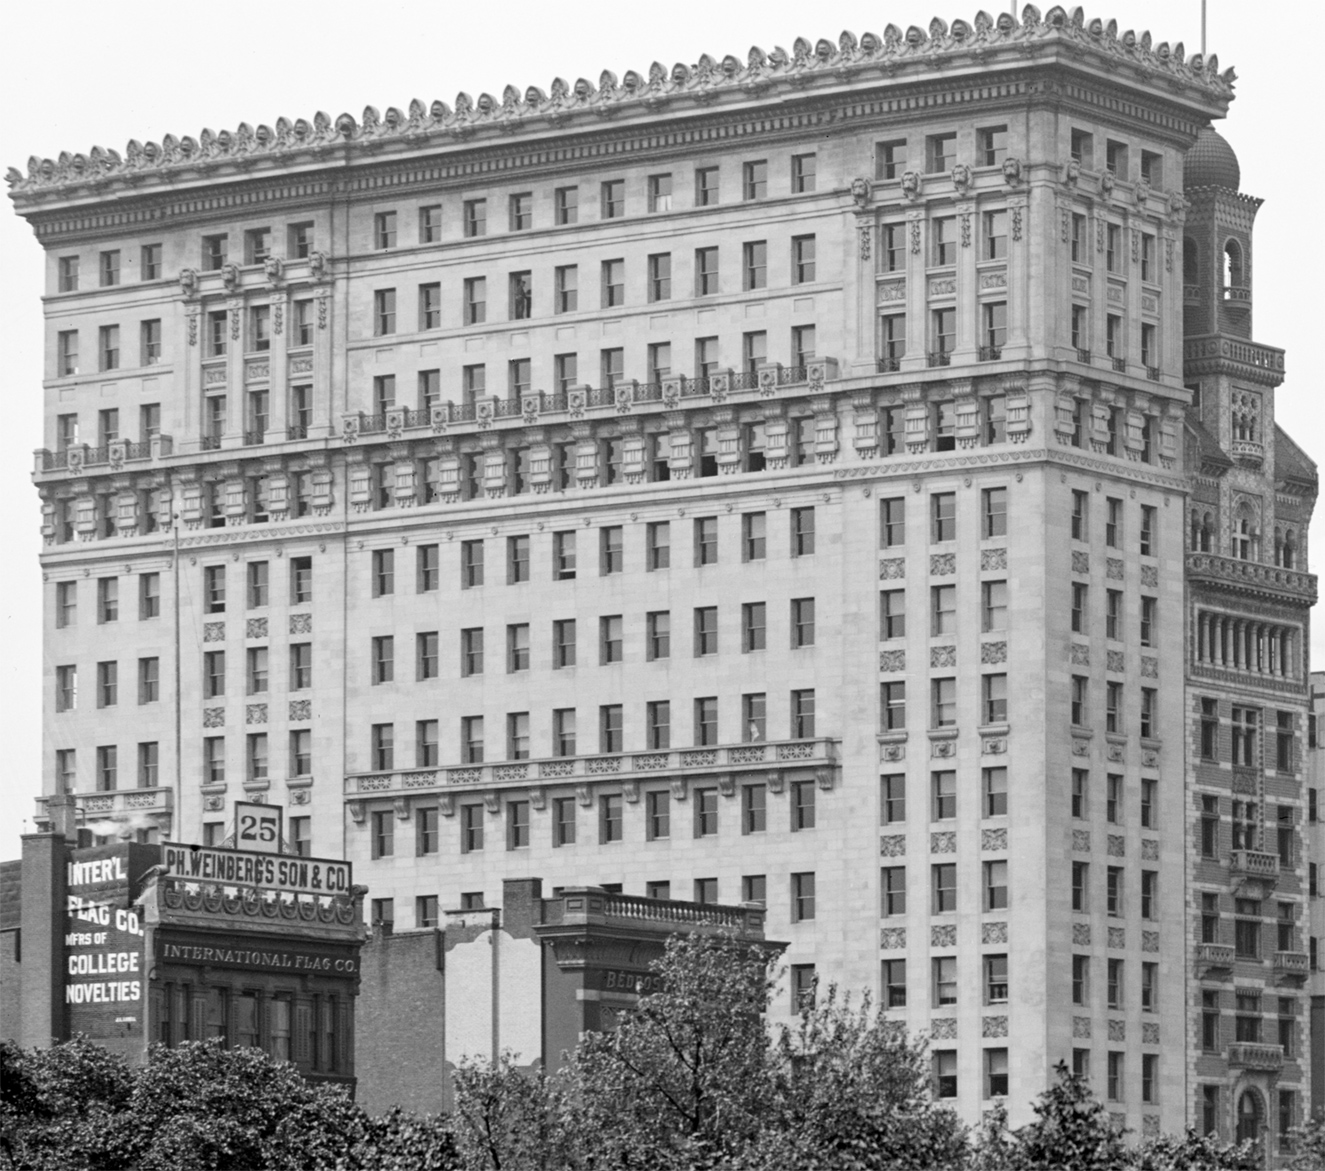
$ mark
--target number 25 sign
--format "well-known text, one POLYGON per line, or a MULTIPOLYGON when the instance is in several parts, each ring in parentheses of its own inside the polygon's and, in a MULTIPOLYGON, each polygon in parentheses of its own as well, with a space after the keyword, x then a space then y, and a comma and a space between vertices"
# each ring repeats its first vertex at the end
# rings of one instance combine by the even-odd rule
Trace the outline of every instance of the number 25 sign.
POLYGON ((279 807, 247 802, 235 802, 235 848, 262 852, 279 853, 281 849, 283 810, 279 807))

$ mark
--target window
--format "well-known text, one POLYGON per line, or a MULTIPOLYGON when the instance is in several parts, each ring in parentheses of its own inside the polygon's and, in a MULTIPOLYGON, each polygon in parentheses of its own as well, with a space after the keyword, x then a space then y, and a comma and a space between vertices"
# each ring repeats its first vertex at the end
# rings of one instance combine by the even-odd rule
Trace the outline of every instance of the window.
POLYGON ((1121 226, 1107 223, 1105 231, 1105 246, 1106 266, 1107 272, 1114 273, 1120 271, 1121 251, 1121 226))
POLYGON ((816 822, 816 787, 814 781, 798 781, 791 784, 791 828, 794 833, 815 828, 816 822))
POLYGON ((1075 726, 1084 726, 1087 719, 1087 697, 1088 680, 1086 676, 1073 675, 1071 679, 1070 696, 1071 723, 1075 726))
POLYGON ((1124 963, 1122 959, 1111 958, 1107 960, 1106 975, 1106 1004, 1109 1009, 1121 1009, 1124 995, 1124 963))
POLYGON ((886 548, 902 546, 905 541, 905 499, 900 497, 880 500, 881 536, 881 544, 886 548))
POLYGON ((952 726, 956 724, 956 679, 951 677, 931 680, 931 727, 938 728, 952 726))
POLYGON ((715 836, 718 832, 718 790, 714 788, 696 788, 694 792, 695 805, 694 810, 695 823, 694 837, 715 836))
MULTIPOLYGON (((1278 1149, 1281 1154, 1292 1153, 1295 1149, 1295 1139, 1292 1133, 1297 1124, 1297 1091, 1285 1089, 1277 1089, 1278 1111, 1278 1149)), ((1286 1047, 1285 1056, 1289 1055, 1286 1047)), ((1285 1022, 1281 1018, 1280 1025, 1285 1022)))
POLYGON ((1141 918, 1149 920, 1155 920, 1159 918, 1158 895, 1158 872, 1151 870, 1143 870, 1141 874, 1141 918))
POLYGON ((104 661, 97 664, 97 707, 102 708, 118 705, 118 664, 114 661, 104 661))
POLYGON ((625 180, 612 180, 601 183, 601 213, 603 219, 622 218, 625 213, 625 180))
POLYGON ((813 153, 792 156, 791 163, 791 189, 793 194, 807 193, 812 192, 816 189, 817 156, 813 153))
MULTIPOLYGON (((78 330, 60 331, 57 336, 57 373, 62 376, 73 375, 79 373, 78 356, 78 330)), ((77 442, 76 438, 70 442, 77 442)), ((67 442, 64 446, 70 446, 67 442)))
POLYGON ((484 725, 482 716, 461 717, 461 752, 463 762, 469 764, 483 763, 484 757, 484 725))
MULTIPOLYGON (((1277 807, 1276 836, 1277 851, 1281 870, 1290 871, 1295 868, 1295 845, 1294 812, 1291 806, 1281 805, 1277 807)), ((1292 950, 1290 947, 1282 950, 1292 950)))
POLYGON ((415 928, 436 928, 439 922, 438 895, 423 895, 415 897, 415 928))
POLYGON ((652 790, 645 793, 646 827, 646 840, 660 840, 670 837, 670 793, 666 790, 652 790))
MULTIPOLYGON (((601 617, 599 622, 600 644, 600 663, 605 664, 621 662, 623 658, 623 619, 621 615, 601 617)), ((698 612, 697 610, 696 623, 697 654, 698 652, 698 612)), ((716 620, 713 636, 716 643, 716 620)))
POLYGON ((815 964, 792 964, 790 968, 790 996, 793 1014, 814 1008, 817 980, 815 964))
MULTIPOLYGON (((931 226, 931 265, 941 267, 953 266, 956 262, 957 238, 956 217, 934 217, 931 226)), ((954 325, 940 330, 936 328, 936 333, 950 334, 955 332, 955 310, 943 310, 938 312, 946 313, 954 325)), ((945 349, 950 350, 952 345, 933 347, 941 350, 945 349)))
POLYGON ((467 677, 483 673, 484 632, 481 628, 469 628, 460 630, 461 660, 461 676, 467 677))
POLYGON ((599 841, 604 844, 622 841, 623 835, 623 798, 621 794, 612 794, 599 797, 599 841))
POLYGON ((1283 1050, 1285 1058, 1291 1059, 1297 1057, 1295 1041, 1296 1033, 1295 1010, 1295 1000, 1289 997, 1279 997, 1278 1002, 1277 1042, 1283 1050))
POLYGON ((906 995, 907 984, 905 959, 891 959, 882 961, 883 1008, 898 1008, 905 1007, 907 1002, 906 995))
POLYGON ((1124 871, 1122 867, 1109 866, 1106 870, 1106 912, 1111 917, 1121 917, 1124 912, 1123 901, 1124 871))
POLYGON ((1075 912, 1085 912, 1089 910, 1088 893, 1089 863, 1073 861, 1072 868, 1071 908, 1075 912))
POLYGON ((1209 698, 1201 698, 1201 757, 1205 760, 1218 760, 1219 722, 1217 700, 1209 698))
POLYGON ((716 517, 703 517, 694 519, 695 566, 716 564, 718 560, 718 534, 716 517))
POLYGON ((1072 960, 1072 1004, 1082 1006, 1088 1004, 1089 992, 1090 960, 1089 956, 1073 955, 1072 960))
POLYGON ((767 287, 767 241, 756 241, 743 244, 743 288, 748 291, 767 287))
MULTIPOLYGON (((268 689, 269 677, 269 652, 267 647, 249 647, 246 652, 246 693, 250 695, 265 693, 268 689)), ((389 649, 387 650, 387 669, 389 674, 389 649)))
POLYGON ((1109 1101, 1119 1102, 1123 1100, 1123 1079, 1124 1053, 1117 1051, 1109 1051, 1106 1056, 1107 1060, 1106 1071, 1106 1096, 1109 1101))
POLYGON ((1084 819, 1088 814, 1088 785, 1089 775, 1087 770, 1079 769, 1073 769, 1071 779, 1071 814, 1073 818, 1084 819))
POLYGON ((1257 733, 1258 713, 1256 709, 1235 707, 1232 710, 1232 761, 1233 765, 1252 766, 1258 763, 1258 746, 1257 733))
POLYGON ((486 277, 465 278, 463 285, 463 324, 468 325, 481 324, 486 321, 486 277))
POLYGON ((812 506, 791 509, 791 556, 796 557, 809 556, 815 552, 815 510, 812 506))
POLYGON ((1220 993, 1214 990, 1202 990, 1201 1035, 1202 1051, 1218 1053, 1220 1049, 1220 993))
POLYGON ((956 585, 943 585, 931 587, 931 634, 935 636, 956 634, 956 585))
POLYGON ((815 601, 812 597, 791 600, 791 644, 793 649, 813 646, 815 642, 815 601))
POLYGON ((1278 916, 1276 925, 1277 931, 1276 950, 1283 952, 1291 952, 1296 951, 1296 935, 1294 913, 1294 907, 1292 903, 1282 902, 1277 905, 1278 916))
POLYGON ((553 620, 553 669, 572 667, 576 665, 576 620, 553 620))
POLYGON ((983 864, 985 900, 985 910, 989 911, 1006 909, 1008 905, 1008 878, 1006 861, 988 861, 983 864))
POLYGON ((507 625, 507 673, 514 673, 529 670, 530 660, 529 625, 525 623, 507 625))
POLYGON ((1139 807, 1140 811, 1140 820, 1142 828, 1151 829, 1157 828, 1157 788, 1158 782, 1152 778, 1142 778, 1139 807))
POLYGON ((881 686, 881 720, 882 730, 886 732, 903 731, 906 726, 906 699, 905 682, 885 682, 881 686))
POLYGON ((110 623, 118 620, 118 578, 110 577, 97 579, 97 617, 98 623, 110 623))
POLYGON ((933 493, 931 497, 931 539, 935 543, 956 539, 956 493, 933 493))
POLYGON ((528 581, 530 576, 530 540, 527 534, 507 537, 507 573, 508 585, 528 581))
POLYGON ((958 1072, 957 1053, 953 1050, 935 1050, 932 1055, 935 1096, 940 1099, 955 1099, 958 1095, 958 1072))
POLYGON ((957 134, 952 133, 929 135, 926 139, 926 172, 931 173, 939 173, 949 171, 956 162, 956 146, 957 134))
POLYGON ((162 324, 160 319, 149 319, 141 322, 140 329, 140 364, 144 366, 157 364, 161 362, 162 349, 162 324))
POLYGON ((382 289, 374 291, 374 334, 378 336, 393 334, 396 329, 396 289, 382 289))
POLYGON ((719 292, 719 280, 718 267, 719 251, 716 246, 697 249, 695 255, 695 296, 713 295, 719 292))
POLYGON ((718 741, 718 702, 716 697, 702 697, 694 700, 694 737, 696 746, 701 747, 716 745, 718 741))
POLYGON ((653 302, 670 299, 672 282, 670 253, 649 255, 647 263, 648 281, 648 301, 653 302))
POLYGON ((1007 536, 1007 527, 1008 505, 1006 488, 991 488, 982 490, 982 498, 985 538, 1007 536))
POLYGON ((1008 998, 1008 963, 1006 954, 988 954, 983 957, 985 996, 985 1004, 1007 1003, 1008 998))
POLYGON ((299 777, 311 775, 312 770, 311 751, 311 742, 312 734, 310 729, 291 730, 289 741, 289 767, 291 776, 299 777))
POLYGON ((120 332, 118 324, 99 327, 99 370, 108 371, 118 369, 120 365, 120 332))
POLYGON ((77 255, 58 258, 57 292, 70 292, 77 291, 79 287, 79 269, 80 259, 77 255))
POLYGON ((100 252, 99 259, 99 266, 100 286, 106 287, 119 285, 121 265, 119 249, 100 252))
POLYGON ((1007 811, 1007 769, 1002 767, 983 769, 984 816, 988 817, 1005 815, 1007 811))
POLYGON ((1240 991, 1235 994, 1235 1039, 1239 1042, 1260 1043, 1262 1030, 1260 994, 1240 991))
POLYGON ((893 140, 877 143, 875 147, 876 179, 892 180, 900 178, 901 170, 906 165, 906 140, 893 140))
POLYGON ((225 651, 210 651, 203 654, 203 698, 210 699, 225 695, 225 651))
POLYGON ((902 866, 884 867, 881 872, 882 878, 881 886, 882 892, 882 914, 889 917, 904 915, 906 911, 906 868, 902 866))
POLYGON ((996 580, 982 582, 982 632, 1001 631, 1007 629, 1008 589, 1006 580, 996 580))
POLYGON ((743 199, 748 200, 756 200, 765 198, 767 194, 767 187, 768 165, 766 160, 744 162, 743 169, 743 199))
POLYGON ((933 908, 934 913, 952 912, 956 910, 956 865, 952 863, 931 865, 932 876, 933 908))
POLYGON ((1295 738, 1293 728, 1293 716, 1291 712, 1279 711, 1276 720, 1276 746, 1275 763, 1276 771, 1287 774, 1293 770, 1295 738))
POLYGON ((1219 857, 1219 831, 1220 827, 1219 798, 1212 795, 1201 795, 1201 857, 1214 859, 1219 857))
POLYGON ((463 233, 466 238, 474 238, 486 235, 487 225, 487 210, 486 199, 472 199, 463 202, 463 233))
POLYGON ((570 757, 577 754, 577 715, 574 708, 553 710, 553 755, 559 757, 570 757))
POLYGON ((554 195, 554 213, 555 223, 560 226, 578 223, 578 187, 562 187, 556 189, 554 195))
POLYGON ((76 625, 77 601, 77 581, 67 581, 56 583, 55 591, 55 624, 57 628, 66 628, 76 625))
POLYGON ((1142 687, 1141 692, 1140 724, 1139 731, 1142 738, 1153 738, 1157 731, 1157 689, 1142 687))
POLYGON ((371 766, 374 771, 390 771, 394 766, 394 725, 388 723, 371 725, 371 766))
POLYGON ((599 752, 604 753, 617 753, 623 750, 623 707, 619 704, 599 706, 600 717, 599 721, 600 739, 599 752))
POLYGON ((1257 849, 1259 823, 1256 803, 1239 800, 1234 800, 1232 804, 1232 848, 1236 850, 1243 849, 1257 849))
POLYGON ((667 750, 670 746, 670 701, 649 701, 646 706, 646 731, 649 750, 667 750))
MULTIPOLYGON (((904 271, 906 263, 906 248, 905 225, 898 223, 883 224, 880 229, 880 261, 883 272, 897 272, 904 271)), ((905 332, 903 327, 901 334, 904 349, 904 336, 905 332)))
POLYGON ((576 802, 574 797, 553 798, 552 807, 553 844, 556 847, 575 844, 576 838, 576 802))
POLYGON ((1141 1098, 1143 1103, 1152 1104, 1158 1102, 1158 1070, 1159 1056, 1155 1054, 1142 1054, 1141 1098))
POLYGON ((815 916, 815 874, 811 872, 791 874, 791 919, 793 923, 813 920, 815 916))
POLYGON ((390 549, 372 550, 371 566, 372 596, 376 597, 394 594, 394 550, 390 549))

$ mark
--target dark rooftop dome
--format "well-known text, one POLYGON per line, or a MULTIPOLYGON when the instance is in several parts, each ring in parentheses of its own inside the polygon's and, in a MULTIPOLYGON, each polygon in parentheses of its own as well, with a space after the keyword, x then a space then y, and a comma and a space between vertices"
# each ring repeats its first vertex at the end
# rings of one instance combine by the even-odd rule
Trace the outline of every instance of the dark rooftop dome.
POLYGON ((1184 177, 1184 189, 1204 187, 1220 187, 1236 191, 1240 189, 1240 167, 1235 153, 1226 140, 1211 126, 1201 130, 1195 143, 1185 156, 1184 177))

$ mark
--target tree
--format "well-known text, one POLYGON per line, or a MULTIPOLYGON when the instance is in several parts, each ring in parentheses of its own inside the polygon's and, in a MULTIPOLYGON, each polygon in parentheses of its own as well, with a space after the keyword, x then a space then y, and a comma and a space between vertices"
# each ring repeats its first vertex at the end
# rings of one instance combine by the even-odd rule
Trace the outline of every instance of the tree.
POLYGON ((1325 1114, 1317 1112, 1304 1124, 1293 1129, 1290 1133, 1293 1154, 1288 1165, 1290 1171, 1322 1171, 1325 1167, 1325 1114))
POLYGON ((573 1145, 560 1086, 538 1070, 527 1072, 520 1070, 512 1053, 504 1051, 495 1065, 482 1061, 464 1060, 456 1070, 455 1138, 460 1159, 469 1171, 556 1171, 573 1165, 573 1145))

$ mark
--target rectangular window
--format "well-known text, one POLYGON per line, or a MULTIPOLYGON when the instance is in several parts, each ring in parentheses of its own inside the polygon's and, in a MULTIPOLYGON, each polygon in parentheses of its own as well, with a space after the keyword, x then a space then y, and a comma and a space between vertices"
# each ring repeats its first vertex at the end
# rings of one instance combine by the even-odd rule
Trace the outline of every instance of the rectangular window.
POLYGON ((371 725, 370 750, 371 766, 374 771, 390 771, 394 766, 394 725, 388 723, 371 725))
POLYGON ((1124 990, 1124 963, 1122 959, 1111 958, 1107 960, 1106 973, 1106 1004, 1109 1009, 1121 1009, 1123 1004, 1124 990))
POLYGON ((933 772, 931 776, 932 792, 932 820, 956 819, 957 814, 957 792, 955 771, 946 770, 933 772))
POLYGON ((553 710, 553 755, 559 757, 570 757, 577 754, 577 714, 574 708, 553 710))
POLYGON ((753 743, 766 741, 766 714, 767 710, 766 693, 747 693, 742 696, 742 742, 753 743))
POLYGON ((482 716, 461 717, 461 750, 463 762, 469 764, 483 763, 484 757, 484 724, 482 716))
POLYGON ((530 734, 529 715, 526 711, 525 712, 508 713, 506 723, 506 759, 511 760, 524 760, 529 758, 530 750, 530 734))
POLYGON ((695 837, 717 836, 718 831, 718 790, 714 788, 696 788, 694 792, 695 837))
POLYGON ((1008 905, 1008 878, 1006 861, 988 861, 983 864, 984 877, 985 911, 1005 910, 1008 905))
POLYGON ((1235 997, 1235 1040, 1244 1043, 1257 1043, 1261 1042, 1262 1028, 1260 994, 1253 992, 1236 992, 1235 997))
POLYGON ((813 506, 793 508, 790 513, 791 521, 791 556, 796 557, 809 556, 815 552, 815 511, 813 506))
POLYGON ((1106 800, 1105 804, 1106 820, 1111 824, 1120 824, 1122 820, 1123 794, 1123 788, 1124 778, 1119 774, 1107 774, 1106 779, 1106 800))
POLYGON ((118 705, 118 664, 114 661, 104 661, 97 664, 97 707, 102 708, 118 705))
POLYGON ((956 908, 956 865, 952 863, 931 865, 932 877, 933 913, 955 912, 956 908))
POLYGON ((646 730, 649 750, 667 750, 670 746, 670 701, 649 701, 646 706, 646 730))
POLYGON ((1072 675, 1070 683, 1070 701, 1071 723, 1075 726, 1086 726, 1088 711, 1088 680, 1086 676, 1072 675))
POLYGON ((899 179, 906 162, 906 140, 892 140, 878 143, 875 147, 876 178, 884 180, 899 179))
POLYGON ((111 577, 97 579, 97 617, 98 623, 109 623, 118 621, 118 578, 111 577))
POLYGON ((906 683, 898 681, 881 684, 881 727, 884 732, 904 731, 906 727, 906 683))
POLYGON ((162 324, 160 319, 149 319, 141 322, 140 329, 140 364, 144 366, 157 364, 161 362, 162 330, 162 324))
POLYGON ((623 748, 623 707, 619 704, 599 706, 600 717, 599 722, 600 739, 599 752, 604 753, 620 753, 623 748))
POLYGON ((465 278, 463 285, 463 324, 468 325, 481 324, 486 321, 486 278, 482 277, 465 278))
POLYGON ((890 774, 881 777, 881 815, 883 824, 891 824, 904 822, 906 813, 906 774, 890 774))
POLYGON ((575 666, 577 660, 576 651, 576 620, 553 620, 553 668, 558 669, 575 666))
POLYGON ((484 634, 483 628, 469 628, 460 630, 461 660, 461 677, 483 674, 484 634))
POLYGON ((55 624, 57 628, 66 628, 76 625, 77 601, 77 581, 67 581, 56 583, 55 591, 55 624))
POLYGON ((120 364, 120 333, 118 325, 100 326, 99 335, 99 370, 108 371, 118 369, 120 364))
POLYGON ((982 582, 982 632, 1000 632, 1007 628, 1008 588, 1006 580, 996 580, 982 582))
POLYGON ((1293 727, 1294 718, 1291 712, 1280 711, 1276 716, 1275 762, 1276 772, 1289 773, 1293 771, 1295 738, 1293 727))
POLYGON ((1082 819, 1087 818, 1089 806, 1088 796, 1089 792, 1089 774, 1087 770, 1081 769, 1073 769, 1071 777, 1071 814, 1073 818, 1082 819))
POLYGON ((984 816, 988 817, 1005 815, 1007 811, 1007 769, 1002 767, 983 769, 984 816))
POLYGON ((694 700, 694 742, 697 747, 712 746, 718 744, 718 702, 716 697, 701 697, 694 700))
POLYGON ((612 794, 599 797, 599 815, 600 843, 606 844, 621 841, 623 837, 623 798, 621 794, 612 794))
POLYGON ((603 219, 622 218, 625 213, 625 180, 611 180, 601 183, 601 214, 603 219))
POLYGON ((931 224, 931 265, 939 267, 947 267, 955 265, 958 245, 956 216, 934 217, 931 224))
POLYGON ((578 222, 578 187, 558 187, 554 194, 554 216, 556 224, 561 226, 574 224, 578 222))
POLYGON ((59 257, 58 262, 57 292, 76 292, 79 287, 79 271, 80 257, 76 256, 59 257))
POLYGON ((1140 820, 1142 828, 1149 829, 1157 829, 1157 788, 1158 782, 1152 778, 1142 778, 1141 782, 1140 807, 1140 820))
POLYGON ((649 255, 647 263, 648 281, 648 301, 655 302, 670 299, 672 283, 671 253, 649 255))
POLYGON ((378 336, 393 334, 396 329, 396 289, 382 289, 374 291, 374 334, 378 336))
POLYGON ((931 727, 938 728, 956 725, 956 679, 950 677, 931 680, 931 727))
POLYGON ((816 822, 816 784, 812 781, 796 781, 791 784, 791 828, 794 833, 815 828, 816 822))
POLYGON ((815 886, 816 880, 814 872, 791 873, 791 919, 793 923, 813 920, 815 916, 815 886))
POLYGON ((748 200, 756 200, 765 198, 767 194, 768 165, 766 160, 744 162, 743 169, 743 199, 748 200))
POLYGON ((882 976, 883 998, 882 1008, 904 1008, 907 1003, 906 992, 907 988, 906 967, 906 959, 891 959, 882 961, 882 976))
POLYGON ((292 730, 289 739, 289 767, 291 776, 300 777, 312 775, 311 749, 312 733, 309 729, 292 730))
POLYGON ((100 286, 105 287, 120 285, 120 274, 121 266, 119 249, 100 252, 99 263, 100 286))
POLYGON ((1124 871, 1122 867, 1111 866, 1106 869, 1106 912, 1111 917, 1119 917, 1123 916, 1124 871))
POLYGON ((719 292, 719 274, 718 269, 719 251, 716 246, 697 249, 695 253, 695 296, 713 295, 719 292))
POLYGON ((815 598, 803 598, 791 600, 791 647, 796 649, 813 646, 815 642, 815 598))
POLYGON ((956 634, 956 585, 944 585, 931 587, 931 635, 938 636, 956 634))
MULTIPOLYGON (((269 681, 269 652, 267 647, 249 647, 246 652, 246 693, 250 695, 265 693, 268 689, 269 681)), ((387 668, 389 673, 389 649, 388 651, 387 668)))
POLYGON ((931 538, 933 543, 956 540, 956 493, 933 493, 931 497, 931 538))
POLYGON ((210 651, 203 654, 203 698, 210 699, 225 695, 225 651, 210 651))
POLYGON ((743 244, 743 288, 748 291, 767 287, 767 241, 756 241, 743 244))
POLYGON ((514 673, 528 670, 530 665, 529 625, 525 623, 507 625, 507 673, 514 673))
POLYGON ((795 739, 812 739, 816 736, 815 724, 816 720, 815 703, 815 693, 813 689, 801 689, 791 691, 791 736, 795 739))
POLYGON ((1081 1007, 1088 1003, 1090 989, 1089 985, 1090 965, 1090 960, 1089 956, 1073 955, 1072 960, 1072 1003, 1081 1007))
MULTIPOLYGON (((623 617, 619 615, 601 617, 599 621, 600 647, 600 664, 620 663, 623 659, 623 617)), ((697 644, 698 648, 698 611, 697 613, 697 644)), ((716 627, 713 636, 716 641, 716 627)))
POLYGON ((463 202, 463 233, 466 238, 474 238, 486 235, 487 227, 487 206, 486 199, 472 199, 463 202))
POLYGON ((932 1053, 934 1089, 935 1097, 939 1099, 956 1099, 958 1095, 958 1069, 957 1052, 953 1050, 937 1050, 932 1053))
POLYGON ((553 847, 572 845, 576 842, 576 799, 572 797, 554 798, 552 802, 553 847))
POLYGON ((666 790, 652 790, 645 793, 646 831, 646 840, 666 840, 670 835, 670 793, 666 790))
POLYGON ((1151 870, 1143 870, 1141 874, 1141 918, 1149 920, 1157 920, 1159 916, 1158 895, 1158 872, 1151 870))
POLYGON ((1075 912, 1085 912, 1089 911, 1088 893, 1089 863, 1073 861, 1072 868, 1071 908, 1075 912))
POLYGON ((791 164, 791 189, 793 194, 813 192, 816 188, 817 156, 813 153, 792 155, 791 164))
POLYGON ((507 537, 507 584, 513 584, 530 581, 530 539, 527 534, 507 537))
POLYGON ((1105 230, 1105 246, 1106 266, 1107 272, 1114 273, 1120 271, 1122 255, 1121 250, 1121 226, 1113 224, 1107 224, 1105 230))
POLYGON ((906 896, 907 887, 906 880, 906 868, 903 866, 883 867, 881 884, 882 894, 882 915, 888 917, 905 915, 907 909, 906 896))
POLYGON ((947 172, 953 167, 956 161, 956 132, 941 134, 934 134, 926 137, 926 171, 931 174, 947 172))

